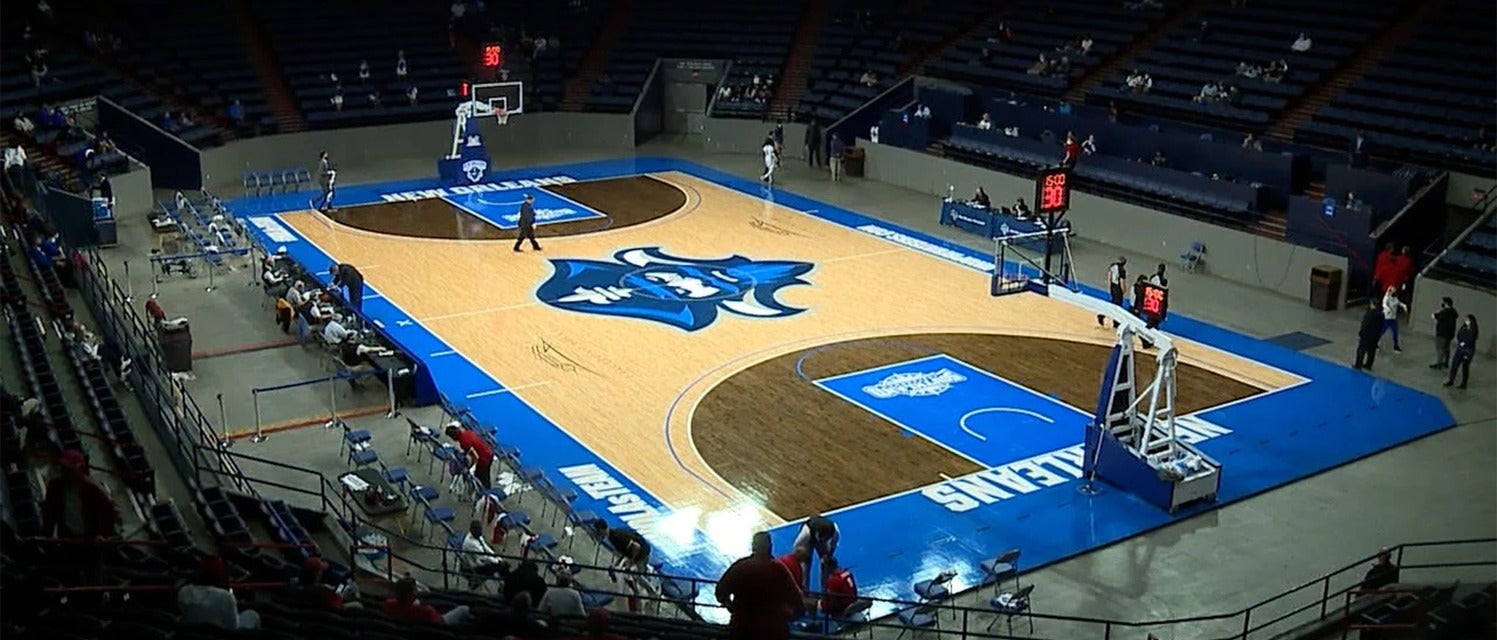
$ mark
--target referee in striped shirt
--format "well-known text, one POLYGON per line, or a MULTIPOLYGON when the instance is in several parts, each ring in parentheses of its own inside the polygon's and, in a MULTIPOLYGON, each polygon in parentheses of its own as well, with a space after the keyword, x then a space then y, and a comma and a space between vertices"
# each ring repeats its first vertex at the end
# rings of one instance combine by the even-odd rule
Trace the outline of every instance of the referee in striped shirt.
MULTIPOLYGON (((1108 267, 1108 275, 1109 299, 1112 304, 1119 307, 1123 306, 1125 294, 1125 283, 1127 282, 1126 257, 1121 256, 1108 267)), ((1106 318, 1106 314, 1098 314, 1096 318, 1099 326, 1105 326, 1104 322, 1106 318)), ((1113 328, 1118 328, 1119 323, 1114 319, 1113 328)))

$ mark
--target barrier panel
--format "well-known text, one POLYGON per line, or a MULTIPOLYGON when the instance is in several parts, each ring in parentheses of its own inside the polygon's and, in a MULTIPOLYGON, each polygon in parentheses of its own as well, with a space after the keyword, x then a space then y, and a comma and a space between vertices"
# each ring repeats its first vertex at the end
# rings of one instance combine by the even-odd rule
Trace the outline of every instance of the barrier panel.
MULTIPOLYGON (((329 376, 251 389, 254 414, 254 433, 250 440, 257 443, 267 439, 264 430, 267 425, 274 425, 281 416, 275 415, 273 409, 277 404, 266 399, 270 394, 314 387, 323 387, 316 390, 316 394, 326 400, 327 421, 323 425, 329 427, 340 421, 340 411, 363 408, 346 400, 339 401, 339 391, 342 383, 357 384, 367 380, 380 385, 384 388, 385 415, 393 416, 397 410, 394 388, 394 371, 337 371, 329 376)), ((296 406, 305 406, 304 402, 296 406)), ((225 432, 224 439, 229 437, 225 432)))
POLYGON ((173 134, 140 117, 107 98, 100 96, 97 104, 100 127, 111 132, 111 137, 124 152, 151 168, 152 186, 159 189, 198 189, 202 187, 202 163, 200 151, 173 134))

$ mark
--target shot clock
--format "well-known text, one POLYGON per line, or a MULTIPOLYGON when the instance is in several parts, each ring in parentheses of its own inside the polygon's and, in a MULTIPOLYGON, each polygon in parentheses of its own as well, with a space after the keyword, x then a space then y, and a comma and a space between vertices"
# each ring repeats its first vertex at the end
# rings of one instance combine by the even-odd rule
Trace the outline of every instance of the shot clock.
POLYGON ((1045 216, 1053 216, 1056 220, 1068 210, 1070 197, 1070 173, 1062 168, 1042 170, 1036 181, 1036 191, 1034 199, 1036 213, 1045 216))

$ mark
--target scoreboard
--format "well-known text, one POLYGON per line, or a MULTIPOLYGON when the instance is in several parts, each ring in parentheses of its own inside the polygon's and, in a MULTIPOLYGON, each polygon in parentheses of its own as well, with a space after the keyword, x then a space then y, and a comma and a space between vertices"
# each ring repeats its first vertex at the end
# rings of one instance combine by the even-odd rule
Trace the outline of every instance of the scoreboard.
POLYGON ((1036 192, 1034 198, 1036 213, 1045 216, 1054 216, 1056 221, 1069 209, 1071 185, 1071 175, 1066 168, 1053 168, 1041 172, 1036 181, 1036 192))
POLYGON ((1137 312, 1149 325, 1156 326, 1164 321, 1168 312, 1168 289, 1151 283, 1146 283, 1141 285, 1138 298, 1135 303, 1138 307, 1137 312))

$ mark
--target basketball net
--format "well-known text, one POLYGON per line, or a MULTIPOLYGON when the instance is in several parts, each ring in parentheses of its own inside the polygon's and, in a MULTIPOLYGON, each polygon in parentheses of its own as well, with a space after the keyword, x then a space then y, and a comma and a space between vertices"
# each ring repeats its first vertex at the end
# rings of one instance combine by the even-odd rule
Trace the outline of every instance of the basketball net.
POLYGON ((507 109, 503 107, 495 107, 494 111, 498 124, 503 125, 507 124, 508 114, 507 109))

